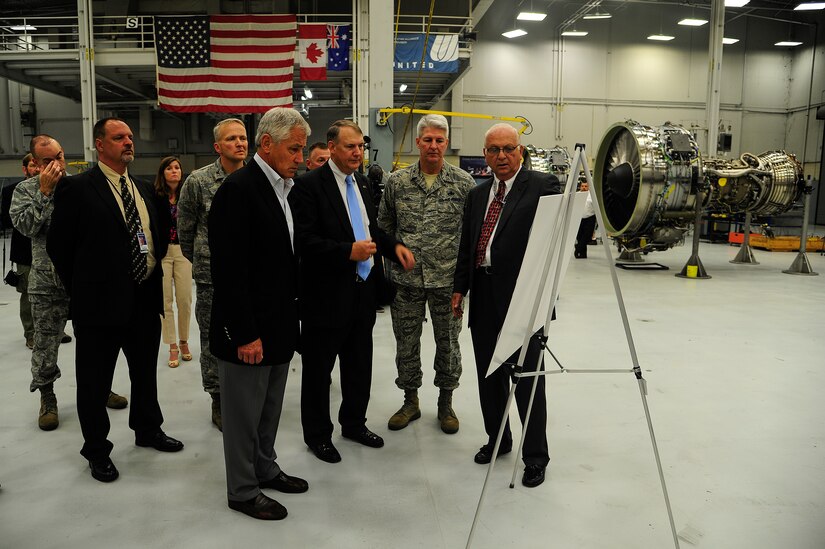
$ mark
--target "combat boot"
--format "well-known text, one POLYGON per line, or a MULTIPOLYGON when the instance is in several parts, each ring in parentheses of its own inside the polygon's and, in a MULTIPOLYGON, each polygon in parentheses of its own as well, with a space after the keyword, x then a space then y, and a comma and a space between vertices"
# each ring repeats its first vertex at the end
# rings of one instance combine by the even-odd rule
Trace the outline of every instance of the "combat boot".
POLYGON ((46 431, 54 430, 58 427, 59 423, 57 401, 53 389, 53 384, 49 384, 40 388, 41 394, 41 405, 39 413, 38 424, 40 429, 46 431))
POLYGON ((441 388, 438 400, 438 418, 440 422, 441 429, 444 433, 453 434, 459 430, 459 422, 452 407, 452 390, 442 389, 441 388))
POLYGON ((404 428, 412 421, 421 417, 417 390, 405 390, 405 396, 404 403, 400 409, 388 420, 388 427, 391 430, 399 430, 404 428))
POLYGON ((220 393, 211 393, 212 401, 212 422, 222 433, 222 423, 221 408, 220 393))

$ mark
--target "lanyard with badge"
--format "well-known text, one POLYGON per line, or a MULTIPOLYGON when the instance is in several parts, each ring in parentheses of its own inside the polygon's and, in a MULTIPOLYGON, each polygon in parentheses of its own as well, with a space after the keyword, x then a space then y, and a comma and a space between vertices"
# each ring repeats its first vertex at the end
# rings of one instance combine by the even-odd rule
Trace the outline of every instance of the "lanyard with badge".
POLYGON ((120 196, 126 218, 130 231, 132 230, 130 217, 133 213, 137 225, 135 233, 137 240, 139 252, 142 254, 148 254, 149 250, 148 241, 145 232, 143 232, 136 206, 135 198, 136 192, 130 176, 129 181, 132 188, 129 198, 131 202, 127 206, 127 202, 122 192, 118 190, 116 186, 107 177, 107 182, 111 185, 114 191, 120 196), (134 212, 126 211, 133 208, 134 212))

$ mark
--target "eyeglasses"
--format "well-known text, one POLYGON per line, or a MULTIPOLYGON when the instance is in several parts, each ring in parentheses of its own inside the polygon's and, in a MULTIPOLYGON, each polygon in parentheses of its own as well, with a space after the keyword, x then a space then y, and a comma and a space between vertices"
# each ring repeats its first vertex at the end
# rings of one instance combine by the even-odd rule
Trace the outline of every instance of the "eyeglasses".
POLYGON ((496 156, 503 151, 506 155, 510 155, 520 147, 518 146, 506 146, 502 148, 495 146, 485 148, 485 153, 496 156))

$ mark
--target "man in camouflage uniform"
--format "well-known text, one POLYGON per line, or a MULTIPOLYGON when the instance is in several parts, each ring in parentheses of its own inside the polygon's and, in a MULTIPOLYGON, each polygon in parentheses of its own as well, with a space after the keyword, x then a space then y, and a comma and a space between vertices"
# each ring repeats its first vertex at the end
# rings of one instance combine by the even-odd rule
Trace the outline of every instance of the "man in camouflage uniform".
MULTIPOLYGON (((46 237, 53 210, 53 192, 59 180, 65 173, 66 164, 62 147, 54 138, 44 134, 33 137, 30 144, 31 153, 40 168, 39 174, 18 184, 13 195, 10 210, 10 216, 16 229, 31 239, 32 251, 32 265, 28 281, 28 290, 34 325, 34 343, 32 355, 32 380, 29 391, 41 390, 41 406, 38 418, 38 426, 43 430, 52 430, 58 427, 59 421, 56 397, 54 393, 54 382, 62 375, 57 363, 58 349, 63 337, 69 311, 69 298, 46 251, 46 237)), ((126 398, 111 392, 106 406, 113 408, 125 408, 127 404, 126 398)))
POLYGON ((236 118, 221 120, 213 129, 215 151, 220 155, 216 161, 191 173, 184 182, 178 203, 178 236, 183 255, 193 263, 193 278, 196 284, 196 301, 195 312, 200 332, 201 352, 200 358, 203 388, 212 398, 212 422, 222 431, 222 421, 220 407, 220 387, 217 362, 209 349, 209 331, 213 292, 207 229, 208 215, 214 195, 227 176, 243 166, 248 150, 246 129, 242 121, 236 118))
POLYGON ((459 423, 452 406, 452 392, 458 386, 461 373, 461 358, 458 340, 462 321, 453 317, 451 308, 452 282, 458 251, 465 198, 475 183, 470 175, 444 161, 444 153, 448 145, 449 127, 446 118, 440 115, 426 115, 418 122, 416 144, 420 152, 419 162, 391 175, 384 189, 378 220, 379 226, 410 249, 416 258, 415 268, 408 273, 392 264, 392 277, 397 287, 397 294, 391 308, 393 328, 397 344, 396 363, 398 371, 397 386, 405 392, 404 404, 388 421, 389 430, 399 430, 421 416, 417 391, 423 382, 420 354, 420 342, 426 307, 429 306, 436 346, 434 383, 440 390, 438 401, 438 418, 443 432, 450 434, 458 431, 459 423))

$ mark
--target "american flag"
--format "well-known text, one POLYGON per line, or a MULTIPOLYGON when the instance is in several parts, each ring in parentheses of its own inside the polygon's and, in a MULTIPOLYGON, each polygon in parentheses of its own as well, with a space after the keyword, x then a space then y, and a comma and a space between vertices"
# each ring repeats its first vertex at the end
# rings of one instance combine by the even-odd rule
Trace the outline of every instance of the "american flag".
POLYGON ((344 71, 350 69, 349 60, 349 53, 351 41, 350 29, 351 25, 327 25, 327 62, 328 60, 327 69, 335 71, 344 71))
POLYGON ((293 70, 296 41, 296 17, 292 15, 228 15, 224 16, 193 16, 155 17, 155 37, 157 64, 157 87, 159 107, 165 110, 179 112, 222 112, 241 113, 264 112, 275 106, 292 107, 293 70))

